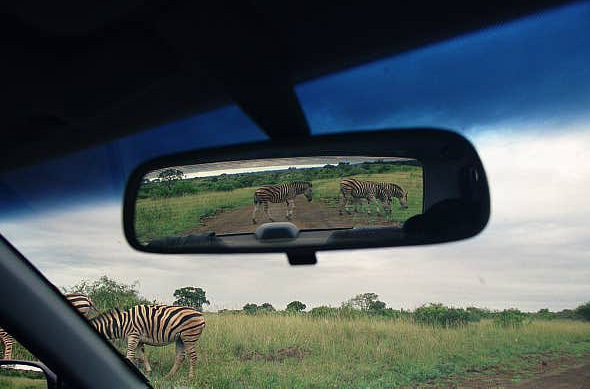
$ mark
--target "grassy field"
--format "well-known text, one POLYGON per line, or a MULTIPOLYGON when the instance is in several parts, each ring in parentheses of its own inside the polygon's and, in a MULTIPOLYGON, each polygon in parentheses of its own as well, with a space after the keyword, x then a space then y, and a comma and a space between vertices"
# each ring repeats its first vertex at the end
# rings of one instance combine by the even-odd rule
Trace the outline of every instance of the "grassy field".
MULTIPOLYGON (((202 217, 213 214, 218 211, 253 204, 253 193, 259 186, 235 189, 231 191, 211 191, 172 197, 164 197, 139 199, 136 205, 136 231, 140 241, 145 242, 155 238, 178 234, 200 223, 202 217)), ((399 171, 377 174, 367 174, 357 175, 353 177, 363 180, 370 180, 382 182, 395 182, 408 191, 408 209, 401 209, 395 199, 392 213, 386 217, 396 220, 403 221, 412 216, 422 212, 422 199, 423 193, 422 168, 414 166, 400 166, 399 171)), ((334 208, 338 203, 340 178, 313 180, 314 199, 319 200, 334 208)), ((366 205, 362 205, 362 210, 366 211, 366 205)))
MULTIPOLYGON (((461 377, 469 370, 485 370, 490 374, 503 367, 526 370, 527 357, 533 355, 583 355, 590 352, 590 323, 570 320, 536 320, 517 328, 501 328, 488 319, 457 328, 436 328, 414 324, 410 319, 391 319, 376 317, 366 317, 353 319, 333 318, 328 319, 314 318, 307 315, 259 315, 206 313, 207 325, 197 347, 199 359, 194 380, 188 381, 188 360, 176 376, 169 380, 162 379, 172 366, 175 354, 174 345, 163 347, 146 347, 146 352, 154 370, 150 378, 156 388, 248 388, 271 387, 308 388, 380 388, 407 385, 415 386, 430 381, 443 380, 450 375, 461 377)), ((14 357, 28 359, 32 357, 18 345, 14 357)), ((123 354, 125 347, 119 347, 123 354)))
POLYGON ((175 386, 221 388, 251 387, 330 388, 380 388, 419 383, 488 366, 497 366, 516 357, 543 352, 549 352, 582 354, 590 351, 590 323, 566 320, 534 321, 520 328, 500 328, 485 320, 462 328, 446 329, 416 325, 407 319, 396 320, 371 317, 356 319, 321 319, 304 316, 207 314, 207 326, 198 345, 199 359, 196 378, 189 382, 187 361, 176 377, 171 380, 161 379, 173 363, 174 349, 172 345, 161 348, 148 347, 147 352, 154 369, 151 377, 156 387, 166 388, 175 386))
POLYGON ((34 379, 22 377, 0 377, 0 388, 5 389, 40 389, 47 388, 47 381, 44 379, 34 379))

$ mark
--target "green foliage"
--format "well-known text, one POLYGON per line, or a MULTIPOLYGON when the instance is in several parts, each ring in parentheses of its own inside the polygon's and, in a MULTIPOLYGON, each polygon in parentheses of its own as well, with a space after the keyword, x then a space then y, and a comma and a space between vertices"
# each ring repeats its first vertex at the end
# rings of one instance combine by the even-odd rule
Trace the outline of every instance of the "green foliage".
POLYGON ((368 309, 371 311, 380 311, 385 309, 387 304, 381 301, 377 300, 375 301, 370 301, 368 309))
POLYGON ((381 306, 382 303, 385 309, 385 304, 377 300, 379 296, 375 293, 363 293, 355 296, 342 304, 343 307, 348 307, 354 309, 358 309, 362 311, 366 311, 373 308, 371 308, 372 306, 376 308, 381 306))
POLYGON ((465 309, 448 307, 441 304, 435 304, 431 303, 431 304, 421 306, 414 311, 413 317, 415 322, 426 325, 446 327, 457 327, 466 325, 470 320, 471 316, 465 309))
POLYGON ((494 314, 493 312, 488 309, 484 308, 471 307, 467 307, 466 310, 469 314, 469 321, 474 322, 476 322, 482 319, 484 319, 493 318, 494 314))
POLYGON ((324 318, 329 317, 338 317, 339 315, 340 309, 326 306, 318 306, 320 307, 315 307, 310 310, 309 314, 314 317, 320 317, 324 318))
POLYGON ((299 301, 293 301, 289 303, 286 308, 287 311, 298 312, 302 311, 306 309, 306 304, 303 303, 299 301))
POLYGON ((179 180, 184 178, 184 174, 181 170, 172 168, 161 171, 158 175, 158 178, 162 181, 172 181, 179 180))
POLYGON ((503 327, 519 327, 523 325, 527 316, 526 314, 517 309, 512 308, 508 309, 502 311, 498 313, 494 319, 494 323, 498 326, 503 327))
POLYGON ((156 303, 141 296, 138 290, 139 284, 137 281, 129 285, 127 284, 118 282, 105 275, 94 281, 90 281, 84 280, 70 288, 64 288, 65 292, 80 292, 89 296, 99 310, 107 310, 116 308, 123 309, 127 309, 133 306, 141 304, 147 304, 156 303))
POLYGON ((253 303, 249 303, 245 305, 244 304, 243 311, 246 313, 251 315, 256 314, 263 314, 272 313, 276 311, 274 307, 269 303, 264 303, 260 305, 258 305, 253 303))
POLYGON ((174 304, 177 305, 192 307, 199 311, 203 310, 203 304, 210 305, 210 303, 206 297, 206 292, 202 288, 188 287, 184 287, 174 291, 173 295, 175 298, 174 304))
POLYGON ((270 312, 274 312, 275 310, 275 308, 269 303, 263 303, 258 309, 259 311, 270 312))
POLYGON ((544 308, 533 314, 532 315, 534 318, 544 320, 553 320, 559 318, 559 316, 555 313, 546 308, 544 308))
POLYGON ((259 308, 257 304, 252 303, 248 303, 244 305, 243 310, 245 313, 250 314, 255 314, 259 308))
POLYGON ((340 178, 364 174, 370 174, 385 173, 395 171, 409 171, 415 169, 416 163, 411 161, 395 162, 381 162, 377 161, 351 165, 352 164, 341 163, 336 166, 328 165, 321 167, 296 169, 292 167, 284 170, 230 174, 223 174, 218 176, 202 177, 187 179, 180 179, 184 177, 182 171, 177 172, 173 169, 168 169, 159 173, 159 179, 148 182, 142 182, 138 195, 138 199, 179 196, 211 191, 231 191, 235 189, 294 181, 310 181, 322 179, 340 178))
POLYGON ((590 302, 586 302, 585 304, 581 305, 576 308, 575 312, 577 315, 585 320, 590 320, 590 302))

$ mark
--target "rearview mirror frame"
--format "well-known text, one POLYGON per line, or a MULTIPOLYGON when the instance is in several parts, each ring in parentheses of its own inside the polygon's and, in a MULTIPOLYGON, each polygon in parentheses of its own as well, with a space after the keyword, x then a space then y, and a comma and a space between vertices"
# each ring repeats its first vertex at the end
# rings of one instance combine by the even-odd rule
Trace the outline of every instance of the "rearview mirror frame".
MULTIPOLYGON (((58 380, 56 375, 44 364, 40 362, 33 361, 19 360, 8 360, 0 359, 0 368, 7 368, 9 367, 16 368, 16 366, 27 366, 38 369, 40 373, 43 373, 45 377, 47 385, 47 389, 54 389, 58 387, 58 380)), ((30 369, 34 371, 38 370, 30 369)))
POLYGON ((454 241, 471 237, 481 232, 489 220, 490 208, 489 190, 485 170, 475 149, 468 140, 458 133, 447 130, 430 128, 412 128, 375 131, 363 131, 313 136, 299 140, 258 142, 206 149, 199 149, 156 158, 139 165, 131 174, 125 190, 123 213, 124 232, 127 240, 132 247, 143 252, 178 254, 183 253, 231 253, 288 252, 362 248, 387 247, 430 244, 454 241), (254 247, 231 247, 219 245, 190 244, 191 240, 183 237, 172 237, 173 244, 141 244, 135 235, 135 205, 142 178, 151 171, 175 166, 254 159, 322 156, 365 155, 406 157, 417 159, 421 164, 423 171, 423 213, 407 220, 402 231, 403 239, 390 239, 376 238, 363 241, 345 239, 333 244, 301 248, 273 245, 254 247))

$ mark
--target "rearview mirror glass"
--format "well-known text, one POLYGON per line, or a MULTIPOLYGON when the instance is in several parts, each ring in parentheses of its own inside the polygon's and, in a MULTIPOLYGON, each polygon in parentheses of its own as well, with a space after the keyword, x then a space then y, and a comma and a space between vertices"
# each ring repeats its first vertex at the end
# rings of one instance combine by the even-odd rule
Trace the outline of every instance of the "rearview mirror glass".
POLYGON ((258 252, 392 246, 441 242, 472 236, 483 228, 489 215, 489 196, 484 170, 473 147, 461 136, 446 130, 406 130, 371 132, 312 137, 303 142, 264 142, 242 146, 197 151, 160 158, 146 163, 135 170, 126 190, 124 218, 126 236, 133 246, 143 251, 160 252, 258 252))
POLYGON ((148 172, 143 178, 137 196, 135 219, 135 230, 139 241, 146 244, 153 240, 175 235, 186 235, 213 232, 217 235, 255 232, 262 224, 272 222, 291 222, 300 230, 388 226, 401 228, 406 219, 423 212, 423 183, 422 168, 419 161, 410 158, 353 156, 315 156, 307 157, 256 159, 177 166, 148 172))

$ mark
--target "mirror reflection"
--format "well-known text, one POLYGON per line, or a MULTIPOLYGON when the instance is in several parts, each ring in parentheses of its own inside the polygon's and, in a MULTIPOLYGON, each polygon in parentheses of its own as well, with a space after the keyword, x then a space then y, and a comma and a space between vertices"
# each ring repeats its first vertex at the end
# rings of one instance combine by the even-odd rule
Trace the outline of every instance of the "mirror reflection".
POLYGON ((48 388, 47 379, 43 371, 37 367, 21 364, 9 364, 5 365, 0 365, 0 388, 20 388, 43 389, 48 388))
POLYGON ((214 232, 216 236, 227 234, 253 233, 264 223, 291 222, 300 230, 327 230, 362 227, 401 227, 405 220, 423 211, 423 184, 422 168, 418 160, 408 158, 357 156, 318 156, 314 157, 282 158, 223 162, 171 167, 153 171, 144 176, 136 198, 135 229, 138 240, 144 245, 158 238, 214 232))

